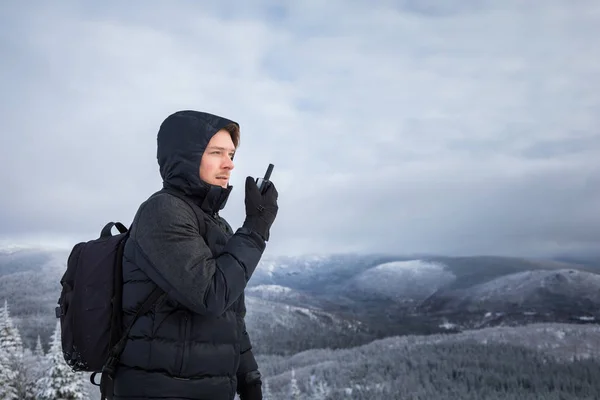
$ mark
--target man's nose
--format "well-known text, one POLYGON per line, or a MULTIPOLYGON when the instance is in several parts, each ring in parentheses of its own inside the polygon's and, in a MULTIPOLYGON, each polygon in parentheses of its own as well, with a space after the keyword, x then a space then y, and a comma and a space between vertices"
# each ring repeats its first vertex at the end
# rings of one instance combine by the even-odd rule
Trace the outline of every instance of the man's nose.
POLYGON ((227 169, 233 169, 234 167, 233 159, 232 161, 230 158, 226 158, 225 162, 224 160, 224 165, 223 167, 227 169))

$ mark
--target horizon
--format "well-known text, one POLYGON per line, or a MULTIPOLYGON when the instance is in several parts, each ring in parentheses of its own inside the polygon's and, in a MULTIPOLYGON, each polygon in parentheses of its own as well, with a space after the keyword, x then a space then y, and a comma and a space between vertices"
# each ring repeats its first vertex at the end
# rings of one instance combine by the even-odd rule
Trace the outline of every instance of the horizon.
MULTIPOLYGON (((321 253, 307 253, 291 255, 264 254, 260 262, 279 261, 290 259, 329 259, 339 257, 375 257, 403 259, 407 261, 415 261, 430 258, 447 258, 451 259, 462 258, 489 258, 535 260, 569 264, 575 264, 583 262, 588 263, 600 262, 600 252, 573 253, 569 253, 541 256, 536 256, 501 254, 484 254, 454 255, 427 253, 399 253, 391 251, 387 252, 378 251, 374 252, 365 251, 361 252, 356 252, 349 251, 345 252, 321 253)), ((9 242, 0 240, 0 255, 8 255, 20 252, 37 251, 52 253, 69 253, 78 242, 20 242, 9 242)), ((384 262, 397 262, 393 260, 384 262)), ((95 239, 89 238, 85 241, 95 239)))

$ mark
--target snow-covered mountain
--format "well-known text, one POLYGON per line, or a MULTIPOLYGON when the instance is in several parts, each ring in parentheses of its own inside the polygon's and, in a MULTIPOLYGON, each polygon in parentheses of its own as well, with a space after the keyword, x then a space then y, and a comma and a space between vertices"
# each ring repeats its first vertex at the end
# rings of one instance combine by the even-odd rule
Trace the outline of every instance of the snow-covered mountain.
POLYGON ((467 291, 459 291, 456 300, 462 303, 462 307, 470 309, 480 309, 492 306, 498 312, 498 308, 519 307, 529 307, 537 309, 546 307, 549 301, 553 301, 556 306, 571 306, 575 303, 582 307, 586 305, 600 304, 600 275, 583 271, 561 269, 552 271, 548 270, 526 271, 497 278, 485 283, 473 286, 467 291))
MULTIPOLYGON (((334 346, 355 345, 385 336, 415 333, 432 333, 503 324, 557 321, 595 322, 599 317, 590 311, 600 310, 600 281, 596 274, 600 269, 593 263, 579 265, 552 261, 502 257, 440 257, 426 256, 415 258, 376 254, 345 254, 341 255, 269 258, 262 260, 248 284, 246 295, 248 299, 248 317, 259 344, 287 346, 277 341, 287 334, 300 331, 310 339, 296 338, 287 344, 295 350, 319 343, 334 346), (358 327, 355 333, 350 327, 358 327)), ((38 334, 48 338, 56 322, 53 311, 60 291, 59 281, 65 269, 68 252, 33 249, 12 249, 0 253, 0 300, 9 299, 14 317, 23 330, 24 340, 34 341, 38 334)))
MULTIPOLYGON (((256 269, 257 281, 268 281, 270 285, 286 286, 286 292, 276 295, 280 301, 299 306, 309 304, 330 311, 347 313, 380 331, 384 330, 391 334, 410 332, 434 332, 438 329, 461 329, 502 324, 516 324, 524 322, 572 321, 589 322, 600 318, 589 314, 591 310, 600 310, 600 282, 598 278, 599 266, 592 263, 572 264, 560 261, 489 256, 471 257, 422 257, 418 259, 367 254, 358 256, 339 256, 285 259, 280 265, 274 259, 256 269)), ((264 284, 257 284, 261 291, 266 290, 264 284)))
POLYGON ((265 257, 260 263, 249 282, 250 286, 265 284, 275 284, 315 293, 326 292, 331 288, 335 287, 358 274, 380 264, 390 261, 398 261, 399 257, 374 254, 335 254, 333 255, 317 255, 286 257, 265 257))
POLYGON ((341 304, 339 297, 331 301, 327 300, 326 296, 316 295, 310 291, 306 290, 293 289, 285 286, 270 284, 262 284, 254 286, 249 286, 245 292, 247 296, 294 306, 303 307, 319 310, 324 309, 335 310, 337 305, 341 304))
POLYGON ((567 288, 564 284, 573 283, 576 287, 583 281, 580 279, 571 279, 572 274, 576 275, 580 278, 584 275, 588 278, 593 279, 591 283, 597 285, 596 282, 598 275, 587 273, 579 273, 572 270, 559 270, 555 271, 543 270, 536 270, 532 271, 527 271, 511 274, 498 278, 492 280, 488 282, 472 286, 467 292, 464 300, 477 302, 482 305, 489 303, 495 305, 499 303, 523 304, 527 302, 531 296, 538 294, 539 290, 546 288, 564 292, 567 288))
POLYGON ((246 290, 245 295, 266 300, 284 302, 291 300, 295 302, 300 301, 304 301, 308 296, 301 292, 284 286, 271 284, 260 284, 262 285, 252 286, 246 290))
POLYGON ((49 338, 56 324, 55 309, 60 290, 60 279, 66 266, 66 262, 69 252, 58 250, 51 251, 27 248, 15 248, 10 251, 0 252, 0 300, 4 305, 4 299, 9 302, 13 318, 21 333, 24 343, 28 346, 33 346, 39 333, 44 340, 49 338))
POLYGON ((433 262, 424 262, 420 260, 410 260, 408 261, 394 261, 380 264, 358 274, 346 282, 345 295, 360 294, 372 297, 384 297, 397 302, 419 302, 427 298, 441 288, 450 284, 456 279, 454 273, 446 268, 444 264, 433 262))
POLYGON ((308 349, 322 347, 335 348, 361 344, 365 343, 373 339, 362 322, 324 311, 291 305, 247 296, 246 301, 247 312, 246 317, 246 323, 253 345, 262 353, 286 354, 308 349))
POLYGON ((581 321, 592 321, 600 317, 600 275, 593 273, 572 269, 560 269, 558 270, 537 270, 514 273, 463 289, 440 291, 429 298, 421 305, 420 310, 425 313, 434 314, 456 315, 460 314, 467 315, 482 315, 481 322, 494 320, 504 322, 509 314, 513 320, 516 317, 530 320, 542 317, 577 319, 581 321))
POLYGON ((600 265, 580 265, 554 261, 504 257, 439 257, 427 256, 415 258, 375 254, 346 254, 342 255, 299 257, 285 257, 262 260, 249 283, 249 287, 263 285, 277 285, 319 296, 334 294, 338 296, 367 295, 389 299, 423 298, 442 288, 453 289, 468 288, 500 277, 524 271, 574 269, 592 272, 600 272, 600 265))

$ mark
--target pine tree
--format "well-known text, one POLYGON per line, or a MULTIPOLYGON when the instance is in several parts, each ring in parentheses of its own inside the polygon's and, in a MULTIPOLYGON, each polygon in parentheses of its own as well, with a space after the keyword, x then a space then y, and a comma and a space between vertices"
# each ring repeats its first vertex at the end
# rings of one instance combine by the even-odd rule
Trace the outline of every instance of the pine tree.
POLYGON ((312 396, 312 400, 325 400, 327 397, 330 391, 328 386, 326 382, 322 380, 318 380, 313 386, 312 388, 313 392, 312 396))
POLYGON ((10 316, 7 299, 5 300, 3 309, 0 312, 0 346, 7 352, 9 356, 21 354, 23 349, 22 342, 18 329, 14 325, 12 319, 10 316))
POLYGON ((267 379, 264 379, 264 381, 262 385, 262 392, 263 400, 270 400, 271 398, 269 385, 267 379))
POLYGON ((28 395, 27 399, 37 400, 37 393, 39 393, 41 388, 41 380, 47 372, 50 366, 50 357, 46 357, 42 345, 40 336, 38 335, 35 348, 33 352, 29 351, 30 355, 26 358, 28 366, 29 379, 28 391, 28 395))
POLYGON ((70 400, 83 399, 85 396, 83 376, 81 373, 75 372, 66 364, 62 353, 60 323, 61 322, 57 322, 50 349, 47 355, 49 363, 49 367, 45 376, 41 379, 38 388, 38 400, 53 400, 57 399, 66 400, 70 400))
POLYGON ((38 357, 44 357, 45 354, 43 348, 41 341, 40 335, 38 335, 36 345, 33 354, 38 357))
POLYGON ((18 378, 20 383, 19 388, 20 393, 19 398, 25 400, 37 400, 37 386, 39 381, 47 370, 44 356, 35 355, 29 348, 24 348, 21 373, 18 378))
POLYGON ((5 400, 16 400, 19 398, 16 389, 13 384, 16 378, 16 374, 10 366, 10 362, 9 357, 6 351, 0 346, 0 399, 5 400))
POLYGON ((23 363, 23 347, 21 337, 19 331, 15 326, 9 312, 8 302, 5 298, 4 306, 0 311, 0 348, 4 351, 6 360, 4 362, 6 367, 10 369, 10 379, 6 384, 11 388, 10 390, 15 392, 18 398, 25 397, 26 375, 25 367, 23 363))
POLYGON ((291 373, 290 392, 290 399, 295 400, 300 400, 301 398, 301 393, 299 389, 297 381, 295 377, 295 371, 292 367, 291 373))

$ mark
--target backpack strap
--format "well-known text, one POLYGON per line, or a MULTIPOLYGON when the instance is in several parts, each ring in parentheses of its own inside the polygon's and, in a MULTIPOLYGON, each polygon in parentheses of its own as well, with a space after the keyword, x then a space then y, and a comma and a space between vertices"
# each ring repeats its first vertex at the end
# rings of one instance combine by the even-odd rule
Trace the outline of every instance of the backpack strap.
MULTIPOLYGON (((114 382, 113 381, 115 371, 120 357, 124 348, 131 329, 138 318, 148 312, 159 299, 162 296, 167 294, 157 286, 150 294, 139 309, 123 335, 117 344, 110 350, 107 361, 102 369, 101 374, 100 388, 101 394, 101 400, 112 399, 114 382)), ((91 383, 95 385, 94 378, 97 372, 94 372, 90 378, 91 383)))

